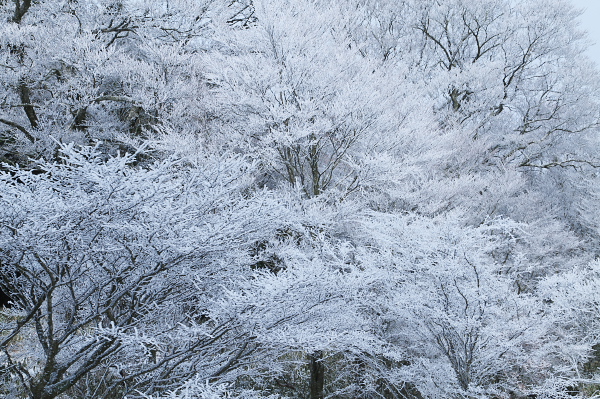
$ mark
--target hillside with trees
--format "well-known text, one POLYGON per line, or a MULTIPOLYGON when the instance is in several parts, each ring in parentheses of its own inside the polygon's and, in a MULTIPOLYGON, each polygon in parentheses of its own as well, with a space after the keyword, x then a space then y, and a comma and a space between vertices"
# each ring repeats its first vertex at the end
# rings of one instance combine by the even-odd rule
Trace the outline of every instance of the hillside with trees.
POLYGON ((600 389, 600 72, 584 53, 589 43, 577 25, 579 12, 566 0, 0 0, 0 290, 7 299, 0 309, 0 397, 48 399, 263 399, 290 398, 313 399, 553 399, 597 397, 600 389))

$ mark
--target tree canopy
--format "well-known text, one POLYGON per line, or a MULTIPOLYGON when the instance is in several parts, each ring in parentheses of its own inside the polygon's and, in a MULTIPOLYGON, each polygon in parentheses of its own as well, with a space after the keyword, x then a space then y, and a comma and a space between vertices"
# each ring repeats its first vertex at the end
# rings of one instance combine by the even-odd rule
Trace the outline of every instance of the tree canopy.
POLYGON ((588 41, 577 25, 579 12, 567 0, 378 0, 65 0, 0 0, 0 269, 0 289, 9 300, 0 310, 0 394, 8 398, 151 398, 155 399, 364 398, 496 398, 501 399, 595 397, 599 382, 600 337, 598 327, 600 216, 598 209, 600 94, 599 71, 584 54, 588 41))

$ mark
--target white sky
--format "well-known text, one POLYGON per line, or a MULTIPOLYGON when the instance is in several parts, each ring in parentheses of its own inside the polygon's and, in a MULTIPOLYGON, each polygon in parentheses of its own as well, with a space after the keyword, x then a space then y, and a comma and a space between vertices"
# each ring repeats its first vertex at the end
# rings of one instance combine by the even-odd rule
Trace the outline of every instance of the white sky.
POLYGON ((571 0, 576 7, 585 10, 584 14, 580 17, 582 23, 581 27, 588 32, 589 38, 591 41, 595 43, 588 51, 589 56, 600 66, 600 0, 571 0))

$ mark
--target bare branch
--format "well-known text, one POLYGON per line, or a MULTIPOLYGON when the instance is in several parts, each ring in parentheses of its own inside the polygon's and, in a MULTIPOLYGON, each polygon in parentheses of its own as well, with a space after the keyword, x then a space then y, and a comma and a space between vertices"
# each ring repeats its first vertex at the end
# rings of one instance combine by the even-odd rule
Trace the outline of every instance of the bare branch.
POLYGON ((36 140, 27 129, 22 126, 21 125, 11 121, 1 118, 0 119, 0 123, 13 127, 19 130, 25 135, 27 139, 33 143, 37 141, 36 140))

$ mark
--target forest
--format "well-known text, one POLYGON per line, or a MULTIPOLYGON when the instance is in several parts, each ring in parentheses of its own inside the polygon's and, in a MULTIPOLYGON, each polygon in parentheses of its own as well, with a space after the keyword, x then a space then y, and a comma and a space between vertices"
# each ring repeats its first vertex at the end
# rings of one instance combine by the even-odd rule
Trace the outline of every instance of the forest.
POLYGON ((600 69, 584 54, 590 44, 578 21, 580 11, 565 0, 0 0, 0 293, 0 396, 10 399, 536 399, 597 398, 600 391, 600 69))

